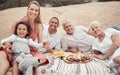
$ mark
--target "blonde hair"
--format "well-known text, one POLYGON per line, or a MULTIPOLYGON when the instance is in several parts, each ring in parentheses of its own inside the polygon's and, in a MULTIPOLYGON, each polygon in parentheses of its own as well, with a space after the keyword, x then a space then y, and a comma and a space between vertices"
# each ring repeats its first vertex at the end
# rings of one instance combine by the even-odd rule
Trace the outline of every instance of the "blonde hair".
POLYGON ((42 23, 40 16, 40 7, 39 3, 35 0, 34 0, 30 2, 27 9, 29 9, 32 3, 33 4, 34 4, 39 7, 39 12, 37 18, 35 19, 35 23, 42 23))

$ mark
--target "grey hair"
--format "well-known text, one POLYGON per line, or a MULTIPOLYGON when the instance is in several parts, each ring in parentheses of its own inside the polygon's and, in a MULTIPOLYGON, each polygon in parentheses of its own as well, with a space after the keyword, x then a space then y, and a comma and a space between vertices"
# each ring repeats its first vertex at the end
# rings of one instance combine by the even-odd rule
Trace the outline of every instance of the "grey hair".
POLYGON ((64 20, 64 21, 62 24, 63 29, 67 23, 72 23, 68 20, 64 20))
POLYGON ((93 25, 102 26, 102 24, 98 21, 92 21, 90 24, 90 26, 95 26, 93 25))

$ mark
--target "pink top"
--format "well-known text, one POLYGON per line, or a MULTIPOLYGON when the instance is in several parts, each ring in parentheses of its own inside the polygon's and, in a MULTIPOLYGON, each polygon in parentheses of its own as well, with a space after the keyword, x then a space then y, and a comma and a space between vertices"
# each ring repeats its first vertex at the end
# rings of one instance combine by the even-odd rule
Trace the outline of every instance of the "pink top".
MULTIPOLYGON (((37 33, 35 28, 35 24, 31 24, 30 27, 31 25, 31 32, 29 38, 32 38, 33 40, 37 39, 37 33)), ((35 54, 37 51, 38 50, 34 47, 30 46, 31 54, 35 55, 35 54)))
POLYGON ((31 31, 29 38, 32 38, 34 41, 37 37, 37 33, 35 28, 35 24, 32 24, 30 25, 32 30, 31 31))

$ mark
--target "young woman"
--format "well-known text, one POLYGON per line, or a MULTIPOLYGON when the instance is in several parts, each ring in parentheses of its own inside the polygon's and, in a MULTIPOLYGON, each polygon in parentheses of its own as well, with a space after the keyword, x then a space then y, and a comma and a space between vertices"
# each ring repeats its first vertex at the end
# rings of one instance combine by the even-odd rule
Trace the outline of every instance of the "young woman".
MULTIPOLYGON (((11 29, 11 33, 10 34, 14 33, 15 27, 17 23, 21 21, 26 23, 30 25, 31 29, 31 34, 29 35, 29 39, 30 38, 36 42, 41 43, 42 41, 42 32, 43 28, 42 23, 40 17, 40 6, 38 2, 36 1, 31 1, 28 6, 27 11, 27 15, 23 17, 22 18, 15 21, 11 29)), ((38 57, 41 59, 43 59, 41 57, 41 53, 37 52, 39 51, 34 47, 30 46, 30 51, 33 56, 38 57)), ((35 68, 35 73, 36 75, 40 75, 40 72, 38 68, 36 70, 35 68)), ((11 44, 7 42, 8 43, 4 43, 8 46, 11 46, 11 44)), ((48 63, 48 61, 47 61, 44 63, 48 63)), ((15 74, 13 75, 18 75, 16 74, 15 74)))

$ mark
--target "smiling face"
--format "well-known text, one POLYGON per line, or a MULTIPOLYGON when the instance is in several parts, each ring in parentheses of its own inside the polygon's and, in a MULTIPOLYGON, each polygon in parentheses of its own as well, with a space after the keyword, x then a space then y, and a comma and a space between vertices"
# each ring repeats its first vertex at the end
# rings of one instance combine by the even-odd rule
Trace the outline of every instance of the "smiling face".
POLYGON ((91 25, 90 29, 91 31, 93 36, 98 37, 102 32, 102 25, 99 23, 94 23, 92 24, 91 25))
POLYGON ((54 18, 51 18, 49 22, 49 25, 52 26, 56 27, 56 29, 59 25, 59 23, 58 19, 54 18))
POLYGON ((68 35, 72 35, 74 31, 74 28, 71 23, 68 22, 63 25, 64 29, 68 35))
POLYGON ((59 25, 59 21, 57 17, 52 17, 49 22, 49 33, 52 34, 56 33, 57 29, 57 28, 59 25))
POLYGON ((17 28, 17 32, 16 30, 18 36, 21 38, 25 38, 28 33, 28 30, 26 26, 27 25, 19 24, 17 28))
POLYGON ((30 4, 29 8, 28 6, 27 14, 30 19, 34 20, 39 16, 40 10, 38 6, 34 4, 30 4))

